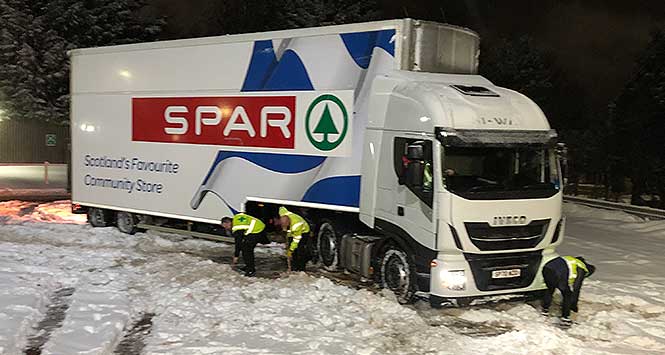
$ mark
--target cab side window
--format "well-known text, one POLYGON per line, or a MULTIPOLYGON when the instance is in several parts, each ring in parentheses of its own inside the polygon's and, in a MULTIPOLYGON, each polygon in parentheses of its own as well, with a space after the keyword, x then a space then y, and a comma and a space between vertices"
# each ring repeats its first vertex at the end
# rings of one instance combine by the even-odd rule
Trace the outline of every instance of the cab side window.
POLYGON ((394 168, 400 185, 405 185, 424 202, 432 208, 433 202, 433 164, 432 141, 398 137, 394 141, 394 168))

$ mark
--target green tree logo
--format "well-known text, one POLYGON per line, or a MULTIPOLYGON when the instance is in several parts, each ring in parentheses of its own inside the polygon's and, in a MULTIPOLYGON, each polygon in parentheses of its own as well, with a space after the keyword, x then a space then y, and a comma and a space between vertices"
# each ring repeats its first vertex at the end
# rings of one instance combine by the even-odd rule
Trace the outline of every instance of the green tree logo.
POLYGON ((348 114, 342 101, 337 96, 327 94, 320 96, 314 100, 307 110, 306 121, 307 136, 310 142, 318 149, 324 151, 329 151, 334 149, 342 143, 346 135, 348 128, 348 114), (331 104, 337 106, 341 112, 342 120, 341 134, 335 124, 335 120, 330 108, 331 104), (312 131, 310 123, 312 119, 312 112, 320 105, 324 105, 323 112, 319 117, 314 118, 319 120, 314 129, 312 131), (331 135, 338 135, 337 140, 332 140, 331 135), (317 135, 316 139, 313 135, 317 135))

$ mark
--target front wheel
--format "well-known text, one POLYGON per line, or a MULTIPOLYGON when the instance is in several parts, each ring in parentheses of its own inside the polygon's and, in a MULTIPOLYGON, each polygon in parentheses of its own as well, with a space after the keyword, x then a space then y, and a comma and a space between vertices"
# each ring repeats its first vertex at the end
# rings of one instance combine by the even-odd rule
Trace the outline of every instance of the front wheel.
POLYGON ((416 279, 415 268, 410 258, 407 253, 396 247, 390 247, 384 254, 381 260, 381 286, 392 291, 396 296, 399 303, 403 304, 407 304, 412 302, 416 293, 416 279))

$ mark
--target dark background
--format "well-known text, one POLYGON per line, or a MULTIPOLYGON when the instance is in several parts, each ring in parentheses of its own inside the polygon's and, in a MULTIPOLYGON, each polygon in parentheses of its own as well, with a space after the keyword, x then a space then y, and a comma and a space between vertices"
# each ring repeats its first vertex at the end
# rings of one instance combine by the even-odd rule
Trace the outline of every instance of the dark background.
POLYGON ((665 24, 665 3, 661 0, 620 1, 616 0, 416 0, 406 1, 384 0, 15 0, 0 0, 0 120, 28 120, 67 125, 69 116, 69 60, 65 52, 71 49, 131 43, 360 22, 408 17, 453 24, 473 29, 481 35, 480 74, 497 84, 523 93, 538 104, 568 147, 568 175, 573 194, 581 183, 596 186, 587 194, 615 200, 628 195, 632 203, 665 208, 665 24))
MULTIPOLYGON (((468 27, 479 33, 487 45, 500 38, 514 38, 526 35, 533 36, 539 48, 552 52, 555 62, 591 99, 591 105, 604 106, 618 95, 634 69, 635 58, 644 49, 650 38, 650 31, 665 24, 665 2, 661 0, 620 1, 616 0, 459 0, 452 1, 428 0, 391 1, 384 0, 377 3, 382 13, 377 17, 384 19, 411 17, 417 19, 439 21, 468 27)), ((233 29, 227 32, 219 22, 224 21, 209 12, 225 1, 193 0, 150 0, 151 4, 168 19, 162 38, 181 38, 234 33, 233 29)), ((276 28, 287 28, 278 24, 276 28)))

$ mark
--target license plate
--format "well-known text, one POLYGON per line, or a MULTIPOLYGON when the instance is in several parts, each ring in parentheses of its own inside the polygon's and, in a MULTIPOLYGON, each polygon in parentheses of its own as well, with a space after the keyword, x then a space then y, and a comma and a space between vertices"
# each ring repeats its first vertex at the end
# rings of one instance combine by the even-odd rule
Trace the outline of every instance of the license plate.
POLYGON ((521 269, 509 269, 505 270, 496 270, 492 271, 492 278, 494 279, 507 278, 511 278, 520 277, 521 275, 521 269))

